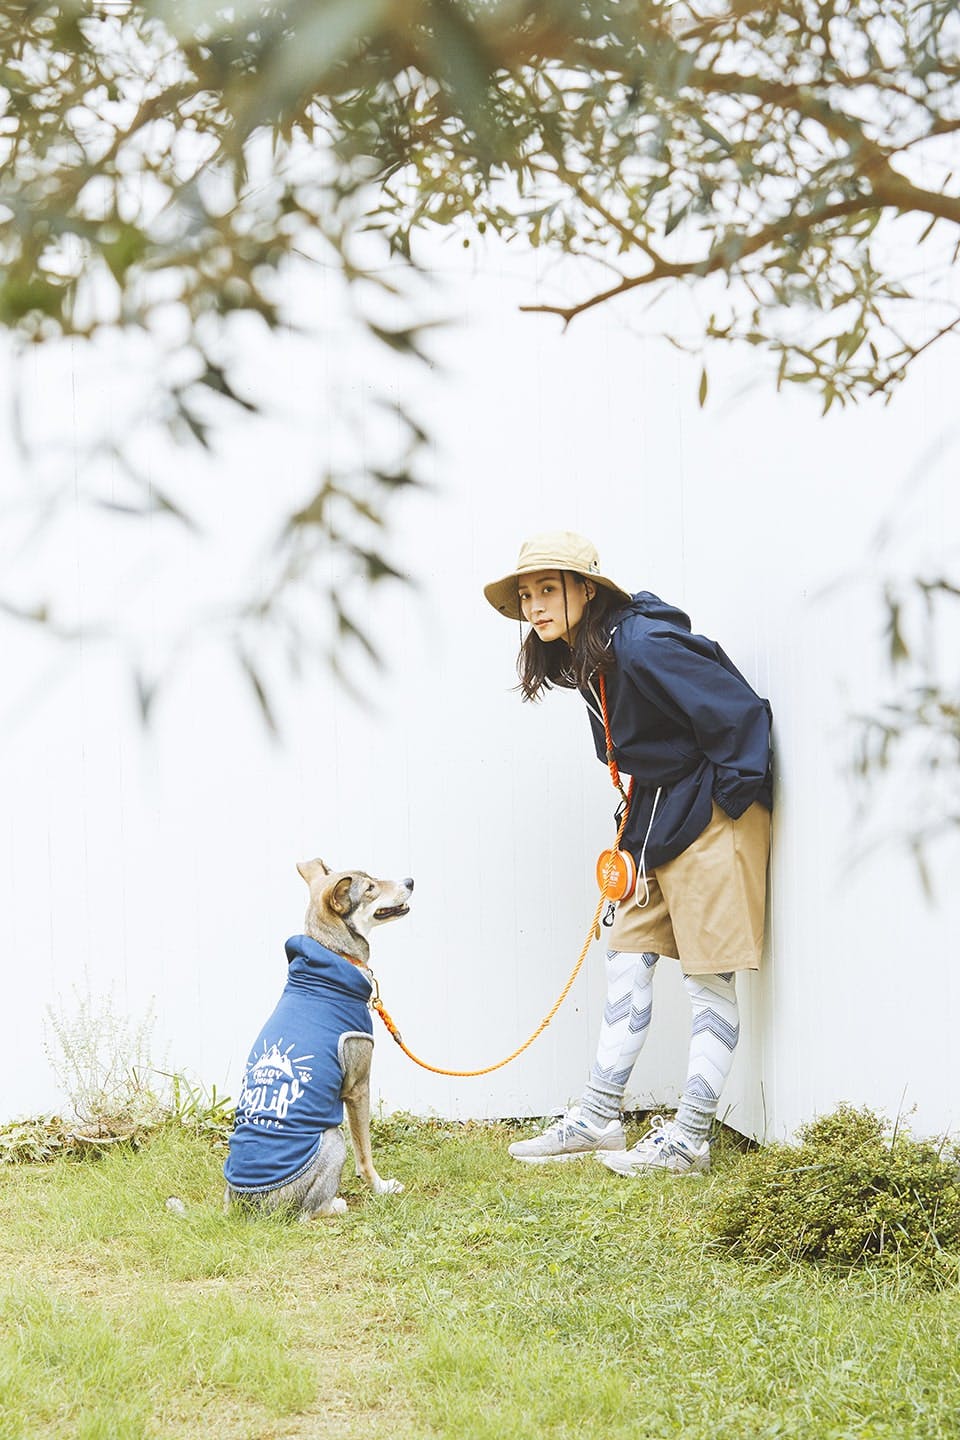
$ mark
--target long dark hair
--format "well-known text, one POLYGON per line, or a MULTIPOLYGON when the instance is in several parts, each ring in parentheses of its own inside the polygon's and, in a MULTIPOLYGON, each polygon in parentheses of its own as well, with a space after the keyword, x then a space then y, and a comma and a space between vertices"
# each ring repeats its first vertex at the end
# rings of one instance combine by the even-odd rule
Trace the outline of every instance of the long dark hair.
MULTIPOLYGON (((604 586, 595 586, 595 594, 588 601, 571 647, 564 639, 542 642, 534 630, 530 630, 521 643, 517 664, 520 691, 524 700, 538 700, 550 688, 585 688, 592 676, 611 667, 612 661, 610 638, 611 618, 623 605, 623 600, 604 586)), ((560 571, 566 612, 567 581, 585 586, 585 578, 574 572, 560 571)))

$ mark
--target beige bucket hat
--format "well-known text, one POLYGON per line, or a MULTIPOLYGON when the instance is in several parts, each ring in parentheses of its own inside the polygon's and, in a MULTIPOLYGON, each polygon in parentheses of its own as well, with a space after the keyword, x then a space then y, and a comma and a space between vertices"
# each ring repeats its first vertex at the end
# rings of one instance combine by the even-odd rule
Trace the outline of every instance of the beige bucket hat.
POLYGON ((627 602, 632 597, 613 581, 600 573, 598 553, 592 542, 577 533, 568 531, 555 531, 536 536, 522 544, 515 569, 509 574, 484 586, 484 596, 499 613, 514 620, 521 619, 518 597, 518 583, 520 576, 546 570, 569 571, 590 579, 596 584, 604 587, 627 602))

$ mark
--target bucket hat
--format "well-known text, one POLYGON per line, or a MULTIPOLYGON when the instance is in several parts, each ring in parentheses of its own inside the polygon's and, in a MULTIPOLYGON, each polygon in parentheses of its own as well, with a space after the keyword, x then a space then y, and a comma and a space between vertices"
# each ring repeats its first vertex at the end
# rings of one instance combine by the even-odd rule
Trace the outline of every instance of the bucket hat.
POLYGON ((521 618, 518 596, 518 582, 521 575, 547 570, 569 571, 589 579, 627 601, 632 597, 612 580, 600 573, 598 553, 592 542, 577 533, 569 531, 556 531, 542 534, 527 540, 522 544, 516 566, 509 574, 484 586, 484 596, 499 613, 515 621, 521 618))

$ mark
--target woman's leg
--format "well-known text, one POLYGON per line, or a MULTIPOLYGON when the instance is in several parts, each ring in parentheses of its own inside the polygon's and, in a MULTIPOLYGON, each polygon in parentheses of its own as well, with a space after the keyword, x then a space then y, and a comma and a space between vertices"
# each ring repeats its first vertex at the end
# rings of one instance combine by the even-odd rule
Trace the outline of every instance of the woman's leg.
POLYGON ((508 1148, 512 1158, 534 1164, 578 1158, 591 1154, 625 1150, 626 1138, 619 1115, 624 1089, 648 1031, 652 1007, 652 982, 658 955, 649 953, 609 951, 607 957, 607 995, 596 1058, 580 1103, 537 1137, 512 1143, 508 1148))
POLYGON ((675 1124, 695 1146, 707 1139, 718 1108, 721 1091, 729 1075, 740 1034, 739 1015, 734 972, 723 974, 684 975, 684 985, 692 1004, 692 1026, 687 1078, 675 1124))
POLYGON ((653 981, 658 958, 657 954, 609 951, 607 955, 607 994, 596 1057, 580 1102, 580 1114, 599 1127, 619 1118, 626 1085, 647 1036, 653 1008, 653 981))
POLYGON ((740 1031, 734 973, 710 975, 684 975, 684 985, 692 1004, 691 1039, 686 1083, 676 1118, 669 1122, 660 1115, 653 1117, 650 1129, 630 1151, 597 1156, 607 1167, 624 1176, 633 1176, 654 1170, 663 1170, 678 1174, 702 1174, 710 1169, 709 1134, 723 1086, 729 1074, 740 1031))

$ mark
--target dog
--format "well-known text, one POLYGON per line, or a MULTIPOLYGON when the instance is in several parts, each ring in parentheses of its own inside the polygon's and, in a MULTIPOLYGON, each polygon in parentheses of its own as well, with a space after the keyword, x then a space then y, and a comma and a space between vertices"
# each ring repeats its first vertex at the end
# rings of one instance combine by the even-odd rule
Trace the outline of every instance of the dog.
POLYGON ((345 1213, 348 1205, 337 1193, 347 1150, 341 1125, 345 1109, 358 1173, 376 1194, 399 1194, 404 1188, 397 1179, 381 1179, 373 1164, 370 1134, 370 1071, 373 1048, 369 933, 375 926, 408 914, 413 879, 381 881, 359 870, 334 871, 318 858, 296 865, 310 892, 303 933, 285 942, 289 974, 279 1001, 249 1053, 225 1170, 225 1209, 238 1203, 268 1211, 284 1208, 306 1220, 345 1213))

